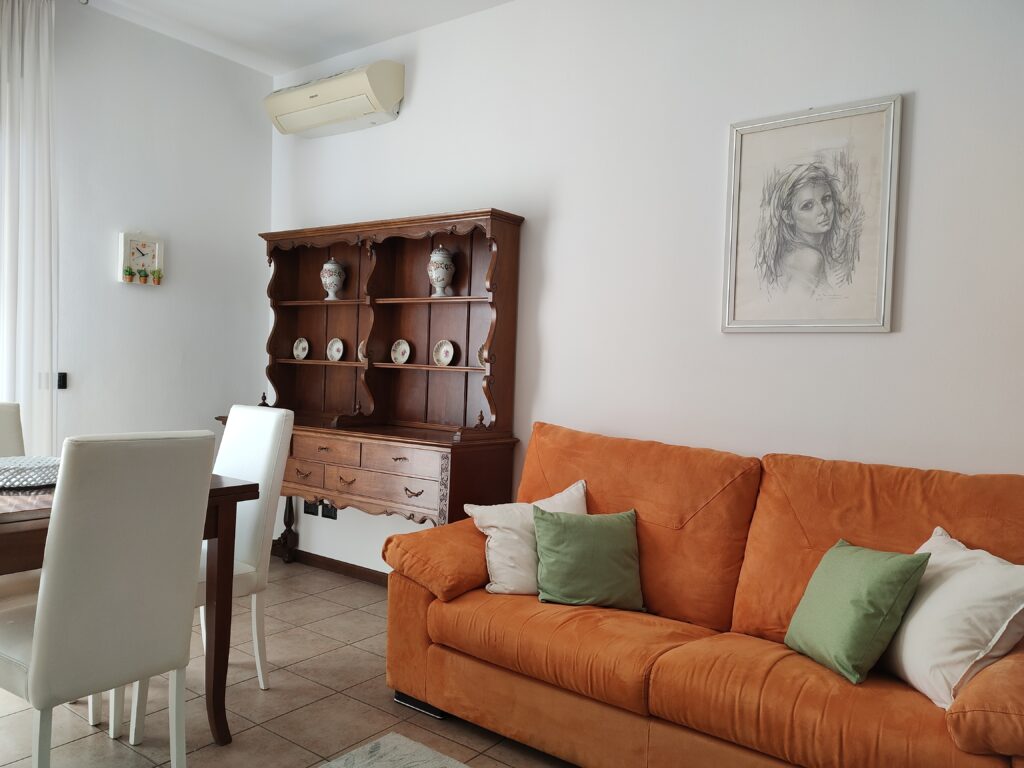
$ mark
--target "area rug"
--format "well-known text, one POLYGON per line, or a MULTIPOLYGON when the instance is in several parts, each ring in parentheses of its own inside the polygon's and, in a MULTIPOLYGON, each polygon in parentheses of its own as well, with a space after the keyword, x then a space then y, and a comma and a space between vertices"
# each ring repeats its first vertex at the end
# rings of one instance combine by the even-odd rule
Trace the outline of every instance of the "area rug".
POLYGON ((390 733, 377 740, 358 749, 348 753, 328 764, 329 768, 467 768, 465 764, 432 750, 425 746, 396 733, 390 733))

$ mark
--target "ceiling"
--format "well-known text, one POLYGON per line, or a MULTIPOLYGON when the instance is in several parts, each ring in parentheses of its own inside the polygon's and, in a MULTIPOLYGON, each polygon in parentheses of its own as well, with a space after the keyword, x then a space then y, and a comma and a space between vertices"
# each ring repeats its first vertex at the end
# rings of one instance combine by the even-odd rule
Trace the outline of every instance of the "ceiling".
POLYGON ((499 5, 510 0, 90 0, 90 6, 266 73, 276 75, 408 33, 499 5))

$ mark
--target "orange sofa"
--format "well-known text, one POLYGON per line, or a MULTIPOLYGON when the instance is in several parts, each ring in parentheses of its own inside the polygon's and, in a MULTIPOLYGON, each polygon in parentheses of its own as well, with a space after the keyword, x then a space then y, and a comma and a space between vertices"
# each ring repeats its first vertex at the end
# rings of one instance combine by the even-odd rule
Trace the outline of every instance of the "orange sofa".
POLYGON ((948 712, 880 669, 857 686, 781 644, 789 622, 819 558, 841 537, 868 548, 912 552, 940 525, 971 547, 985 549, 1012 562, 1024 563, 1024 476, 975 476, 782 455, 749 458, 722 452, 600 436, 537 423, 529 445, 517 499, 527 502, 552 495, 581 478, 588 480, 588 510, 594 515, 636 508, 642 585, 648 613, 544 604, 535 597, 487 594, 484 538, 470 521, 387 539, 383 555, 394 570, 389 577, 387 681, 396 691, 582 766, 601 768, 724 766, 974 767, 1023 766, 1024 742, 1024 650, 1018 649, 971 680, 948 712))

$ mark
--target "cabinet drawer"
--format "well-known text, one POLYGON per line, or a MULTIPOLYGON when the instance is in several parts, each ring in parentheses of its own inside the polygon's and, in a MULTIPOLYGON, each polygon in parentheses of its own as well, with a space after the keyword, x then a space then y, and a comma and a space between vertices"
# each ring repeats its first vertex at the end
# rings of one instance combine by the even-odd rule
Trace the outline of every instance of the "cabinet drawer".
POLYGON ((440 471, 440 452, 379 443, 364 443, 362 447, 362 467, 371 469, 437 478, 440 471))
POLYGON ((360 446, 358 442, 342 440, 334 438, 309 435, 294 435, 292 443, 292 455, 297 458, 339 464, 359 465, 360 451, 360 446))
POLYGON ((290 458, 287 462, 284 481, 320 488, 324 487, 324 464, 299 460, 290 458))
POLYGON ((327 466, 325 472, 325 488, 360 496, 380 499, 403 505, 436 509, 438 504, 438 483, 434 481, 338 466, 327 466))

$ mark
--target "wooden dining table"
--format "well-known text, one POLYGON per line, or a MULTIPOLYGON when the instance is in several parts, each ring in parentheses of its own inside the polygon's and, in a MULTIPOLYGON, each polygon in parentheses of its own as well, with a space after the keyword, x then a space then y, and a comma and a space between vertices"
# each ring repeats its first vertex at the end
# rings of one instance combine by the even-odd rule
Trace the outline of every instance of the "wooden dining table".
MULTIPOLYGON (((211 479, 204 533, 207 542, 206 583, 207 644, 205 676, 208 720, 216 743, 224 746, 232 741, 226 718, 225 695, 230 637, 236 515, 238 503, 259 498, 259 484, 214 474, 211 479)), ((7 494, 0 489, 0 575, 36 569, 42 566, 45 543, 53 497, 52 488, 32 493, 7 494)))

